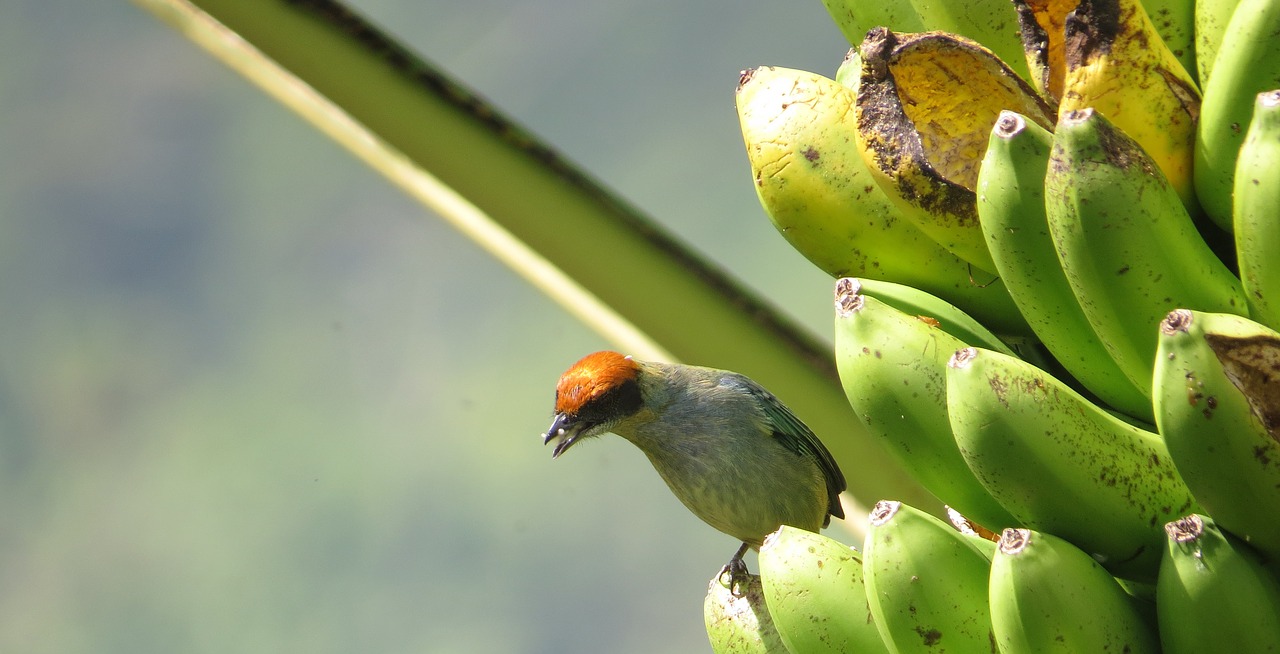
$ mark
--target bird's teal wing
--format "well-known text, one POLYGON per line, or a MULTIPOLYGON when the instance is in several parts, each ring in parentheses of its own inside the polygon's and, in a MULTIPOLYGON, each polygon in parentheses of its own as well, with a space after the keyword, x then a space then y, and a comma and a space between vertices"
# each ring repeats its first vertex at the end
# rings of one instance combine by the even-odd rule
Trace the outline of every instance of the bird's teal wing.
POLYGON ((837 496, 847 488, 846 481, 837 463, 818 437, 785 405, 771 393, 752 380, 736 373, 731 373, 732 381, 760 399, 759 405, 763 408, 766 419, 773 425, 773 436, 787 448, 799 454, 813 458, 818 464, 824 476, 829 496, 829 514, 844 519, 844 513, 837 496))

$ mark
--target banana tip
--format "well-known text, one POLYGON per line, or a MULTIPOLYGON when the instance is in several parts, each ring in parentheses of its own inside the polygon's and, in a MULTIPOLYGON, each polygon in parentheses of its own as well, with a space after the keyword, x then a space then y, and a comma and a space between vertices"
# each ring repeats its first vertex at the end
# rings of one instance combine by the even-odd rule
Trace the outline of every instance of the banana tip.
POLYGON ((864 303, 864 297, 861 293, 862 285, 861 281, 855 278, 846 277, 838 280, 835 287, 835 306, 838 317, 846 317, 860 310, 864 303))
POLYGON ((902 504, 898 501, 886 500, 881 500, 875 505, 870 513, 869 520, 873 526, 880 526, 888 522, 898 511, 902 504))

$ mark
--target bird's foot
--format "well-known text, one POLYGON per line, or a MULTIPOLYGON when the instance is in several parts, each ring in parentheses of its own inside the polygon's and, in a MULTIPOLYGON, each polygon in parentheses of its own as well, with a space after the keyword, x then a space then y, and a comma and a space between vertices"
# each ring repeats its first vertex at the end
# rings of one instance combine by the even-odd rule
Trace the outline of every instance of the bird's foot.
POLYGON ((743 597, 750 582, 750 573, 743 558, 749 545, 745 543, 722 569, 717 577, 720 584, 729 590, 734 597, 743 597))

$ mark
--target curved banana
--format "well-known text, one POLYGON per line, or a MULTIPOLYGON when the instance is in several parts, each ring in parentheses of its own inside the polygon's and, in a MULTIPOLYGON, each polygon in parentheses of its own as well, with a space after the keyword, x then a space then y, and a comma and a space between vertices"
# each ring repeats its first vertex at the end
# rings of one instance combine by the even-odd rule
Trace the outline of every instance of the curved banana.
POLYGON ((1023 525, 1056 534, 1087 551, 1117 576, 1141 580, 1154 578, 1160 555, 1161 524, 1196 507, 1191 495, 1179 478, 1159 436, 1126 423, 1093 404, 1049 374, 1018 359, 990 351, 967 347, 953 355, 946 370, 948 415, 957 445, 969 468, 995 498, 1023 525))
POLYGON ((895 652, 977 652, 987 650, 993 640, 986 591, 991 562, 989 554, 970 537, 963 535, 938 518, 896 501, 881 501, 873 508, 864 546, 864 582, 872 617, 883 641, 895 652))
POLYGON ((1091 108, 1102 115, 1141 146, 1167 178, 1190 212, 1198 213, 1192 177, 1196 122, 1200 106, 1199 90, 1188 72, 1163 42, 1139 0, 1082 0, 1065 20, 1065 74, 1059 108, 1059 118, 1072 111, 1091 108))
POLYGON ((766 607, 759 575, 749 575, 743 594, 735 595, 726 585, 721 583, 718 575, 709 582, 707 594, 704 600, 704 618, 705 626, 712 649, 717 654, 777 654, 786 650, 766 607))
POLYGON ((1162 645, 1166 654, 1199 654, 1205 652, 1280 652, 1280 580, 1264 566, 1256 552, 1235 537, 1218 529, 1210 517, 1193 514, 1164 525, 1168 536, 1157 585, 1157 617, 1162 645))
POLYGON ((995 124, 977 181, 977 205, 981 227, 998 272, 1032 330, 1063 367, 1100 399, 1129 415, 1150 422, 1152 418, 1151 402, 1113 361, 1084 314, 1060 265, 1046 219, 1044 184, 1053 134, 1013 112, 1003 112, 995 124))
POLYGON ((1204 89, 1211 75, 1212 68, 1222 41, 1223 34, 1234 10, 1241 0, 1195 0, 1194 5, 1194 42, 1198 81, 1200 88, 1204 89))
POLYGON ((1251 318, 1280 330, 1280 267, 1276 261, 1276 248, 1280 241, 1280 167, 1280 89, 1259 94, 1256 99, 1253 118, 1239 152, 1234 182, 1233 215, 1235 240, 1238 266, 1251 318))
POLYGON ((1194 76, 1197 70, 1195 39, 1195 0, 1141 0, 1141 4, 1158 34, 1165 45, 1188 73, 1194 76))
POLYGON ((910 2, 903 1, 891 2, 869 2, 865 0, 823 0, 824 5, 835 23, 850 44, 856 47, 864 38, 869 30, 878 26, 883 26, 896 31, 915 32, 926 30, 923 21, 910 2))
POLYGON ((1048 128, 1052 123, 1052 109, 1023 81, 986 48, 964 38, 944 33, 898 34, 879 28, 870 31, 860 47, 862 65, 856 100, 858 142, 873 177, 905 217, 940 244, 981 270, 992 274, 995 268, 983 239, 977 217, 974 193, 976 178, 990 129, 1002 109, 1016 110, 1048 128))
POLYGON ((777 229, 795 248, 818 267, 835 276, 854 275, 886 279, 917 287, 951 301, 990 325, 1016 333, 1025 333, 1026 327, 1003 286, 999 282, 982 286, 971 281, 969 265, 937 244, 901 216, 873 180, 856 146, 856 131, 853 124, 853 92, 824 76, 786 68, 762 67, 743 72, 736 94, 741 128, 759 199, 777 229))
POLYGON ((1054 145, 1045 184, 1047 218, 1061 265, 1090 323, 1116 362, 1134 384, 1149 394, 1159 323, 1169 310, 1182 307, 1209 311, 1240 312, 1246 309, 1241 284, 1201 238, 1179 198, 1140 146, 1098 113, 1087 109, 1063 113, 1054 136, 1054 145))
POLYGON ((778 633, 789 651, 810 653, 887 652, 871 616, 864 584, 863 556, 856 550, 825 536, 785 525, 767 537, 758 554, 764 597, 778 633))
POLYGON ((1162 322, 1155 375, 1155 401, 1157 425, 1182 479, 1217 523, 1280 561, 1280 448, 1280 334, 1253 321, 1235 315, 1176 310, 1162 322))
POLYGON ((1233 204, 1232 195, 1237 157, 1257 94, 1280 87, 1280 49, 1275 41, 1280 31, 1280 3, 1273 0, 1240 0, 1222 36, 1212 74, 1203 89, 1203 99, 1195 146, 1194 178, 1197 195, 1206 213, 1225 229, 1231 229, 1233 204))
POLYGON ((835 345, 836 363, 847 398, 857 416, 887 449, 900 460, 917 481, 939 499, 992 531, 1019 523, 993 499, 971 473, 954 441, 946 414, 945 362, 952 352, 966 344, 942 329, 935 320, 926 320, 901 312, 874 297, 859 293, 852 284, 838 284, 836 300, 835 345))
POLYGON ((927 321, 932 321, 941 329, 964 343, 995 350, 1013 356, 1017 356, 1009 346, 977 321, 949 303, 916 288, 891 282, 854 278, 842 278, 836 281, 836 297, 850 297, 861 294, 869 295, 906 314, 927 321))
POLYGON ((989 600, 995 643, 1001 654, 1074 654, 1089 652, 1157 653, 1161 650, 1157 636, 1134 607, 1125 591, 1093 558, 1070 543, 1049 533, 1024 529, 1007 529, 1003 533, 991 566, 989 600))

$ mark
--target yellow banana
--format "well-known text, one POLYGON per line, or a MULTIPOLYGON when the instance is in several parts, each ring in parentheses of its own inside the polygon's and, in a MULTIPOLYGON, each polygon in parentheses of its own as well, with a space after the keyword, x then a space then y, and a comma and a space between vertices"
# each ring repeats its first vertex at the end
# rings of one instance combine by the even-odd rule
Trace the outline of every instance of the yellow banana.
POLYGON ((1059 107, 1060 116, 1072 111, 1091 108, 1104 116, 1142 147, 1164 174, 1192 215, 1199 213, 1192 176, 1197 117, 1200 109, 1200 93, 1188 72, 1163 42, 1139 0, 1082 0, 1065 21, 1065 77, 1059 107))
POLYGON ((987 145, 987 138, 1001 110, 1015 110, 1049 130, 1053 127, 1052 109, 1022 80, 986 48, 967 39, 946 33, 898 34, 879 27, 869 32, 860 49, 862 60, 856 106, 859 147, 878 184, 907 218, 941 245, 988 274, 996 271, 977 218, 975 189, 978 170, 987 145))
POLYGON ((1078 0, 1013 0, 1020 26, 1022 43, 1025 53, 1032 84, 1055 108, 1061 96, 1065 67, 1064 28, 1067 14, 1076 7, 1078 0))

